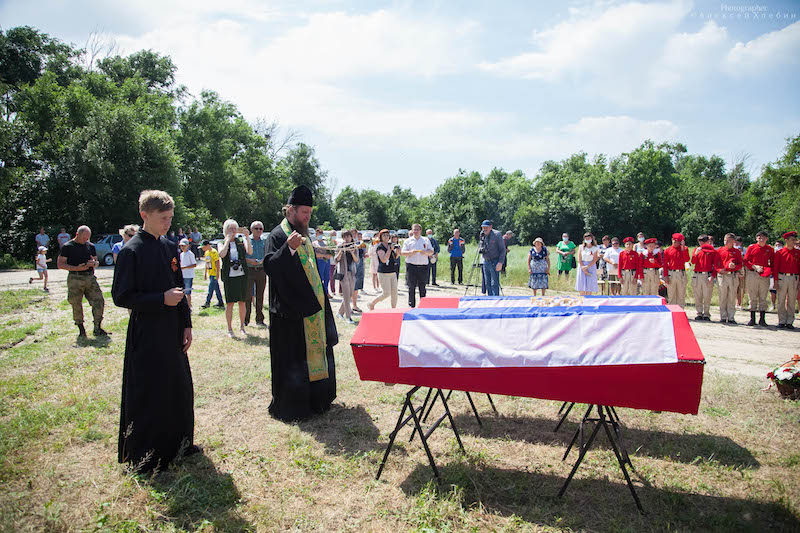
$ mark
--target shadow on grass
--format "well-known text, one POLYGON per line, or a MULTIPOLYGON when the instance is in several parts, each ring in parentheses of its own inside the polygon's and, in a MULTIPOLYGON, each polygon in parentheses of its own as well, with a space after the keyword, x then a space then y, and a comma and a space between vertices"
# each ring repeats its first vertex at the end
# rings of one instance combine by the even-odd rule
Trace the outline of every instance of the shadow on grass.
MULTIPOLYGON (((627 449, 635 462, 636 455, 664 458, 683 463, 692 463, 699 459, 716 461, 723 465, 741 468, 759 468, 760 464, 750 451, 727 437, 707 434, 680 434, 663 431, 644 430, 625 426, 625 420, 623 416, 622 421, 622 438, 627 449)), ((464 433, 489 438, 508 438, 534 443, 562 446, 566 449, 579 425, 573 421, 566 421, 557 433, 552 432, 558 419, 527 417, 495 417, 484 410, 481 416, 484 426, 479 428, 472 413, 462 413, 454 416, 457 427, 464 433)), ((594 447, 611 449, 605 438, 595 441, 594 447)), ((582 417, 585 407, 581 410, 576 406, 582 417)))
POLYGON ((204 454, 197 454, 183 460, 174 467, 143 480, 155 492, 154 497, 165 505, 164 519, 178 528, 193 531, 206 528, 211 524, 213 531, 247 531, 255 529, 235 510, 242 497, 231 475, 219 472, 211 461, 204 454))
POLYGON ((259 346, 268 346, 270 341, 269 336, 264 337, 249 335, 249 333, 246 337, 242 338, 237 337, 236 339, 241 341, 248 345, 259 346))
POLYGON ((88 336, 91 331, 87 332, 87 337, 76 336, 76 345, 80 347, 86 347, 88 346, 100 348, 101 347, 106 347, 110 345, 111 339, 110 335, 104 335, 96 337, 88 336))
POLYGON ((339 404, 333 404, 330 411, 324 415, 315 417, 298 425, 299 429, 310 434, 319 442, 324 444, 327 452, 340 455, 349 455, 362 454, 374 451, 382 451, 385 447, 385 443, 379 442, 380 432, 363 406, 350 407, 339 404))
POLYGON ((539 527, 544 525, 566 530, 624 531, 797 531, 800 527, 800 520, 785 507, 777 503, 731 497, 710 496, 657 488, 637 486, 637 491, 647 515, 642 516, 638 511, 625 482, 613 482, 603 479, 574 478, 563 498, 556 497, 566 478, 554 475, 496 468, 457 462, 439 467, 443 482, 438 487, 431 482, 432 474, 428 464, 420 464, 400 486, 410 496, 433 495, 423 499, 416 497, 416 505, 427 508, 416 511, 417 516, 425 517, 427 524, 416 524, 423 527, 437 521, 436 514, 443 511, 453 514, 453 499, 459 509, 481 508, 490 513, 516 517, 539 527))

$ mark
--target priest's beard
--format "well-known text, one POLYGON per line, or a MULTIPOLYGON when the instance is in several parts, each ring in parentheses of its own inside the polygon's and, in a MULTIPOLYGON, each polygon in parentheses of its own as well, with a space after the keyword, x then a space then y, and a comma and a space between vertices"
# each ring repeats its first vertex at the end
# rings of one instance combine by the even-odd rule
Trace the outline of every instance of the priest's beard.
POLYGON ((297 232, 303 236, 308 238, 308 225, 303 223, 302 221, 298 220, 298 217, 294 217, 290 218, 287 217, 288 220, 297 232))

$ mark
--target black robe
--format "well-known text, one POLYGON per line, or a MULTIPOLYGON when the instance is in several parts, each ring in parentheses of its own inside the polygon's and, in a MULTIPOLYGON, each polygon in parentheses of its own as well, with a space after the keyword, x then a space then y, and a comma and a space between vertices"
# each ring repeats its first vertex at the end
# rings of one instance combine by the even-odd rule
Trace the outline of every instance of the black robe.
MULTIPOLYGON (((303 318, 320 311, 321 307, 304 271, 297 254, 292 255, 287 243, 287 237, 279 225, 271 231, 266 243, 264 267, 269 277, 269 299, 272 400, 268 410, 273 417, 286 421, 303 420, 328 410, 336 395, 336 381, 333 348, 338 342, 338 336, 327 294, 325 298, 325 320, 327 343, 326 353, 329 378, 310 382, 306 354, 303 318)), ((317 261, 311 261, 315 269, 317 261)))
POLYGON ((115 268, 112 293, 115 304, 132 310, 127 333, 123 375, 118 452, 118 462, 129 462, 136 468, 146 471, 158 467, 163 468, 178 455, 182 448, 193 445, 194 420, 193 401, 193 386, 188 357, 182 350, 184 328, 191 328, 191 314, 185 297, 176 307, 163 304, 163 293, 169 289, 184 286, 177 245, 163 236, 158 239, 141 229, 120 251, 115 268))

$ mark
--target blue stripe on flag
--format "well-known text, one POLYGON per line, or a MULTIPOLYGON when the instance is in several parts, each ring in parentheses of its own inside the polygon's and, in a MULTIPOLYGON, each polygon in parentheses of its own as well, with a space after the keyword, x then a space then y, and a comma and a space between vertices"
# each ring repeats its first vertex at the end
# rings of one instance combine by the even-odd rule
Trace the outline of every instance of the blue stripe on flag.
POLYGON ((637 313, 658 313, 671 312, 666 306, 661 305, 657 306, 601 306, 529 307, 466 308, 454 309, 413 309, 404 313, 404 320, 456 320, 479 319, 524 318, 530 318, 547 316, 600 315, 637 313))

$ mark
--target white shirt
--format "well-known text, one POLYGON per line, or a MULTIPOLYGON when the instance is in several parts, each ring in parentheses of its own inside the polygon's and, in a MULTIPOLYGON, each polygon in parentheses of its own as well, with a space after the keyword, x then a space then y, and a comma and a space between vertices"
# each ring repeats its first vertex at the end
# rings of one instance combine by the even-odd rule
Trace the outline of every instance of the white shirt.
MULTIPOLYGON (((181 267, 185 267, 190 266, 195 267, 197 263, 193 252, 190 250, 185 252, 181 252, 181 267)), ((195 268, 182 269, 182 274, 184 279, 194 278, 195 274, 195 268)))
POLYGON ((417 252, 410 255, 406 256, 405 260, 406 264, 425 266, 429 264, 428 256, 421 253, 420 252, 424 250, 432 251, 432 245, 427 237, 421 236, 418 239, 413 236, 411 236, 404 241, 402 250, 405 252, 417 252))
POLYGON ((618 275, 619 273, 618 267, 619 259, 620 252, 624 249, 620 248, 616 249, 612 247, 606 249, 604 253, 604 259, 607 264, 607 270, 609 274, 614 275, 618 275), (612 260, 614 264, 611 263, 612 260))
POLYGON ((593 258, 595 253, 599 251, 599 247, 595 246, 587 248, 583 244, 581 250, 581 261, 589 263, 593 258))
POLYGON ((41 254, 37 255, 37 268, 44 270, 47 270, 47 264, 46 257, 44 254, 41 254))

